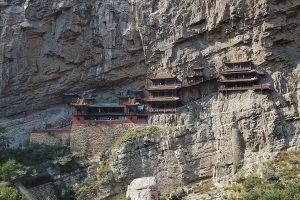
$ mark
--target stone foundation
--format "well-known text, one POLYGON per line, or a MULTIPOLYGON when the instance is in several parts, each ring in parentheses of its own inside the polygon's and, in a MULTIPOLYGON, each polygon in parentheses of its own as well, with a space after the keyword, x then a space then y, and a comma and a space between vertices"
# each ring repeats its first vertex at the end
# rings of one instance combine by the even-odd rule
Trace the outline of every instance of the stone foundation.
POLYGON ((71 134, 70 145, 72 150, 78 152, 87 152, 96 153, 111 147, 116 140, 125 134, 130 130, 137 127, 143 126, 144 125, 128 124, 103 125, 96 124, 92 125, 88 124, 84 124, 82 125, 75 125, 72 127, 71 134))
POLYGON ((69 145, 70 141, 70 138, 71 128, 65 128, 67 129, 48 130, 41 130, 33 131, 31 134, 30 142, 39 144, 52 145, 69 145))

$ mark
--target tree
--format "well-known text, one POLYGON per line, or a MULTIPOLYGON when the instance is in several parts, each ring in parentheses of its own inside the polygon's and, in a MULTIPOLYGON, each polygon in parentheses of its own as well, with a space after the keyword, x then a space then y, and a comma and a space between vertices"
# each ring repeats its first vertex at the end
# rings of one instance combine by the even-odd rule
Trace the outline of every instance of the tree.
POLYGON ((25 198, 21 196, 21 194, 15 189, 11 187, 0 187, 0 200, 25 200, 25 198))

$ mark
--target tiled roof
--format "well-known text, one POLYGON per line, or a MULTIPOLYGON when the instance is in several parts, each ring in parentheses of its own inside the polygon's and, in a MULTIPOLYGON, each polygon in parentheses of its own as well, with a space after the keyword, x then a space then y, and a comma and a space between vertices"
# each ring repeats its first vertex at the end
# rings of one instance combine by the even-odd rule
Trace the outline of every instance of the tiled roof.
POLYGON ((86 106, 87 104, 85 100, 83 99, 78 98, 75 102, 70 105, 77 106, 86 106))

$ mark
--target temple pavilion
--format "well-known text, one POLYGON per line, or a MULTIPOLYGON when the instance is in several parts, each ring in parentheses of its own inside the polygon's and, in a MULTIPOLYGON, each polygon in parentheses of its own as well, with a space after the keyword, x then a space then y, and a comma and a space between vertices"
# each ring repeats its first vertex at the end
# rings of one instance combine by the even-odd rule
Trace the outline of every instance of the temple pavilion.
POLYGON ((150 113, 174 113, 180 102, 180 99, 178 95, 178 91, 181 87, 181 83, 180 83, 175 75, 168 73, 156 73, 154 74, 150 74, 148 77, 146 89, 149 93, 149 97, 144 99, 145 102, 147 102, 147 111, 150 113))
POLYGON ((198 67, 193 67, 188 69, 186 75, 185 74, 186 81, 183 85, 183 87, 187 87, 196 86, 204 82, 205 81, 204 74, 203 72, 204 68, 198 67))
POLYGON ((94 104, 92 104, 87 106, 86 120, 97 120, 101 121, 112 120, 124 120, 125 118, 125 106, 114 102, 98 102, 94 104))
POLYGON ((221 85, 219 88, 219 92, 234 91, 256 90, 270 90, 271 86, 268 84, 260 84, 259 81, 265 74, 265 72, 256 68, 255 67, 251 61, 246 62, 224 63, 224 67, 221 71, 221 75, 218 81, 221 85))

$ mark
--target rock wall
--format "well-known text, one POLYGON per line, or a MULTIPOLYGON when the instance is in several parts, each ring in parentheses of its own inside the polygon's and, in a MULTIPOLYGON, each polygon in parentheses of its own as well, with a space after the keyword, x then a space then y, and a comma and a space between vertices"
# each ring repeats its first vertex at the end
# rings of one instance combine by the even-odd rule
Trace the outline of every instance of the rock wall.
MULTIPOLYGON (((196 96, 201 99, 192 102, 179 109, 177 115, 150 116, 150 122, 157 125, 175 126, 161 135, 153 135, 140 138, 126 144, 115 152, 117 156, 111 166, 116 182, 125 187, 132 179, 147 176, 156 176, 160 190, 167 193, 180 186, 213 178, 215 185, 230 181, 230 177, 241 168, 252 162, 260 162, 270 158, 271 153, 288 148, 299 148, 300 112, 299 74, 300 36, 300 4, 298 0, 205 0, 201 1, 181 0, 133 0, 43 1, 39 0, 13 1, 0 0, 0 116, 7 116, 26 111, 31 112, 61 103, 62 92, 94 90, 102 99, 111 99, 113 93, 127 87, 143 85, 143 78, 138 79, 145 73, 145 65, 148 71, 168 71, 177 74, 180 80, 189 66, 205 67, 205 76, 216 75, 224 62, 252 60, 256 65, 266 71, 267 75, 261 82, 273 84, 274 90, 268 93, 251 91, 231 93, 222 96, 216 92, 216 81, 203 88, 195 89, 184 94, 184 101, 196 96)), ((74 134, 76 143, 72 146, 98 151, 101 146, 107 148, 116 138, 104 130, 94 127, 79 127, 78 134, 74 134), (103 138, 108 138, 108 143, 103 138)))
POLYGON ((276 84, 276 90, 281 93, 295 90, 295 81, 290 74, 299 62, 298 53, 299 55, 299 35, 293 33, 299 33, 299 2, 296 0, 270 1, 272 0, 248 0, 244 1, 234 0, 207 0, 203 1, 165 0, 156 1, 130 0, 133 11, 137 20, 137 29, 139 30, 144 47, 146 61, 152 69, 172 71, 181 74, 189 66, 202 66, 208 68, 208 72, 221 67, 224 61, 231 61, 252 60, 257 64, 266 69, 270 75, 268 79, 273 78, 276 84))
MULTIPOLYGON (((181 186, 183 186, 188 183, 204 179, 208 179, 213 177, 213 167, 216 160, 216 147, 215 142, 212 138, 208 139, 199 132, 192 130, 172 130, 172 132, 166 133, 166 135, 157 136, 154 135, 145 137, 127 144, 120 150, 117 151, 117 158, 111 165, 112 170, 115 178, 118 183, 124 185, 129 184, 132 179, 151 175, 156 177, 159 191, 164 192, 170 192, 181 186)), ((208 137, 213 137, 212 135, 208 135, 208 137)))
POLYGON ((71 128, 65 128, 67 129, 48 130, 41 130, 33 131, 31 134, 30 138, 30 142, 33 143, 49 145, 69 145, 70 141, 71 128))
POLYGON ((32 188, 30 188, 30 190, 33 194, 34 195, 36 200, 45 200, 43 199, 52 200, 58 200, 55 189, 54 188, 54 184, 52 183, 48 183, 32 188))
POLYGON ((135 178, 151 176, 156 177, 159 190, 163 193, 168 193, 179 187, 204 181, 213 180, 215 185, 220 186, 228 184, 234 176, 242 167, 247 168, 253 163, 262 163, 271 158, 274 153, 284 149, 294 149, 300 147, 299 133, 300 129, 299 116, 297 111, 296 102, 291 104, 287 102, 278 104, 277 96, 267 92, 265 93, 250 91, 246 92, 229 94, 223 98, 219 98, 216 94, 196 101, 181 109, 177 116, 156 116, 157 122, 162 119, 161 124, 165 124, 166 131, 162 134, 145 136, 126 143, 125 145, 112 151, 115 159, 110 165, 116 182, 123 186, 130 183, 135 178), (173 123, 166 124, 166 119, 177 119, 177 125, 173 123))
POLYGON ((21 147, 29 143, 30 138, 30 134, 31 134, 33 130, 45 130, 48 123, 53 128, 62 128, 70 125, 72 113, 70 107, 65 105, 60 105, 58 106, 51 107, 45 110, 40 111, 33 114, 23 114, 16 118, 0 118, 0 127, 4 127, 6 131, 7 136, 12 138, 10 145, 10 147, 16 148, 17 147, 21 147))
POLYGON ((83 91, 91 89, 107 89, 107 87, 127 85, 133 82, 140 82, 139 77, 145 73, 144 57, 142 49, 142 44, 138 33, 134 26, 134 19, 126 0, 92 0, 84 1, 70 0, 66 1, 56 0, 45 1, 39 0, 14 1, 0 0, 0 113, 1 117, 12 115, 25 111, 32 112, 62 103, 62 93, 72 91, 83 91))
POLYGON ((138 127, 142 125, 129 124, 113 125, 104 125, 88 124, 85 125, 73 125, 71 131, 70 144, 72 151, 80 153, 98 153, 107 149, 111 147, 117 139, 126 134, 129 130, 138 127))

